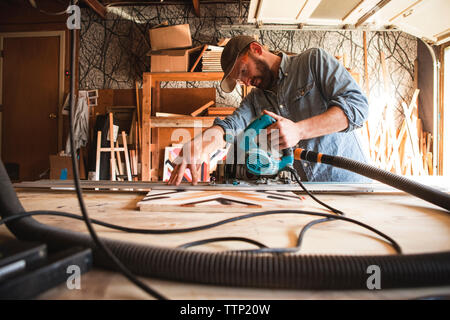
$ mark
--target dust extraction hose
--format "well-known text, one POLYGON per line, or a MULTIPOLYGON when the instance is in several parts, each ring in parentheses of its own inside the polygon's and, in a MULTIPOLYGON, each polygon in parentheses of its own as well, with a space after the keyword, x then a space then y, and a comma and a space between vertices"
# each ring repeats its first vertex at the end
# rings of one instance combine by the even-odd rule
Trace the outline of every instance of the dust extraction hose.
POLYGON ((441 191, 392 173, 378 168, 371 165, 343 157, 323 154, 298 148, 294 152, 294 159, 327 164, 336 167, 348 170, 367 177, 381 182, 406 192, 443 208, 450 212, 450 195, 441 191))
MULTIPOLYGON (((102 239, 105 245, 136 275, 172 280, 218 285, 272 288, 329 290, 344 289, 367 289, 368 267, 374 265, 379 266, 381 273, 381 285, 382 289, 428 286, 442 286, 450 284, 450 252, 408 255, 364 256, 304 255, 237 252, 203 252, 180 249, 173 249, 132 243, 110 239, 102 239)), ((9 229, 19 240, 46 242, 50 249, 61 249, 74 246, 91 247, 94 255, 94 266, 113 269, 110 260, 97 248, 89 235, 41 224, 30 216, 6 223, 9 229)), ((0 168, 0 213, 3 218, 21 214, 25 211, 17 197, 2 162, 0 168)))

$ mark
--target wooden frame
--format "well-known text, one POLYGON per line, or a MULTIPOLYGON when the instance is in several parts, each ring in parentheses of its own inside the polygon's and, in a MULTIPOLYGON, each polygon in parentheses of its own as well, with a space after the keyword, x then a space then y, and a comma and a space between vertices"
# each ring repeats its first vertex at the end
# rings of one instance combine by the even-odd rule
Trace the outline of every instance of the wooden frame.
POLYGON ((152 106, 157 110, 159 109, 160 97, 160 84, 164 81, 217 81, 221 80, 223 76, 223 72, 181 72, 153 73, 147 72, 143 74, 143 84, 142 117, 142 135, 141 160, 141 181, 156 181, 158 178, 158 173, 156 169, 152 167, 151 163, 157 163, 158 159, 158 151, 155 143, 158 139, 157 132, 152 132, 151 127, 152 129, 152 106), (154 89, 154 95, 152 101, 152 89, 154 89))
POLYGON ((438 134, 440 138, 438 142, 438 175, 443 175, 443 168, 444 164, 443 160, 444 146, 444 138, 445 140, 444 131, 444 125, 448 125, 450 124, 445 124, 444 119, 444 84, 444 67, 445 63, 444 59, 445 49, 450 47, 450 41, 440 46, 439 56, 440 63, 439 78, 439 97, 438 116, 439 114, 438 121, 438 134))

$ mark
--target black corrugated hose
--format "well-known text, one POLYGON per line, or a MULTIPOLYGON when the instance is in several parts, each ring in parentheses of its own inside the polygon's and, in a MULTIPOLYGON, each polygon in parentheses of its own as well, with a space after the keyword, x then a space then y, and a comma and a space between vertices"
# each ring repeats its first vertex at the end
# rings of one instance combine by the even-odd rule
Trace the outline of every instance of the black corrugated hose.
POLYGON ((302 160, 306 160, 312 162, 318 162, 330 165, 351 171, 386 184, 406 192, 424 200, 430 202, 447 210, 450 211, 450 195, 441 191, 411 180, 405 177, 394 174, 365 163, 360 162, 344 157, 328 155, 306 150, 299 149, 297 150, 302 150, 299 155, 302 160))

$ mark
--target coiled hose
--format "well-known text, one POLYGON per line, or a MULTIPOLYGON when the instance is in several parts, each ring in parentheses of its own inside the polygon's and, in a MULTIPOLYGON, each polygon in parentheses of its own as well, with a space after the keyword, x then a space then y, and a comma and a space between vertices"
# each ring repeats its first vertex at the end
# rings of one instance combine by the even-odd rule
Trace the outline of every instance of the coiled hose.
MULTIPOLYGON (((151 246, 110 239, 102 239, 105 244, 135 275, 187 282, 220 285, 271 288, 328 290, 357 289, 367 289, 368 266, 377 265, 381 271, 381 285, 383 289, 429 286, 442 286, 450 284, 450 252, 409 255, 366 256, 300 255, 287 254, 277 255, 262 253, 231 252, 219 253, 194 251, 151 246)), ((50 249, 60 249, 76 246, 90 247, 93 251, 95 266, 109 269, 113 268, 109 259, 97 248, 89 235, 44 225, 29 217, 6 223, 7 227, 20 240, 46 242, 50 249)), ((17 197, 2 162, 0 168, 0 213, 3 218, 21 214, 25 211, 17 197)))

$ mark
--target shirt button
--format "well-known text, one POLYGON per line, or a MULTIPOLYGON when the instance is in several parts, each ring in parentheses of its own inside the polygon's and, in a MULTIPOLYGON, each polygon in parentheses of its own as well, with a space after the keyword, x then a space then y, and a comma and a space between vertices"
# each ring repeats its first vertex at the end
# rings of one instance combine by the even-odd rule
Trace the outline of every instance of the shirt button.
POLYGON ((285 107, 282 105, 279 106, 281 110, 282 109, 285 107))
POLYGON ((304 167, 307 167, 309 165, 306 163, 304 163, 304 167))

